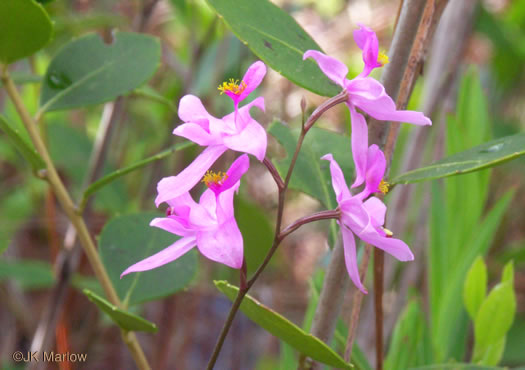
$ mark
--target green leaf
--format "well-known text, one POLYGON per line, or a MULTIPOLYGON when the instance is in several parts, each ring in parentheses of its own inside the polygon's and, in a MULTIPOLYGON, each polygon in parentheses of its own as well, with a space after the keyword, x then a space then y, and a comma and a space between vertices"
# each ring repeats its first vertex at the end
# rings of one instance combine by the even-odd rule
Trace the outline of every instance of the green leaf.
POLYGON ((157 332, 158 328, 155 324, 139 316, 123 310, 117 307, 88 289, 84 289, 83 292, 88 298, 93 303, 102 311, 108 315, 111 319, 114 322, 121 328, 127 331, 139 331, 153 333, 157 332))
POLYGON ((46 11, 42 6, 31 0, 18 0, 14 1, 4 0, 0 2, 0 23, 2 30, 0 33, 0 63, 11 63, 19 59, 27 57, 33 54, 46 45, 52 36, 53 28, 52 24, 46 11))
POLYGON ((140 86, 150 78, 158 67, 160 60, 160 44, 157 38, 141 34, 126 32, 119 32, 114 35, 114 41, 110 44, 105 44, 98 35, 92 34, 80 38, 66 45, 53 59, 48 68, 43 82, 39 113, 55 110, 68 109, 107 102, 140 86))
POLYGON ((474 365, 470 364, 454 363, 448 364, 437 364, 411 368, 408 370, 505 370, 506 368, 487 366, 474 365))
MULTIPOLYGON (((331 183, 331 178, 328 162, 319 158, 328 153, 332 153, 342 169, 348 184, 351 184, 353 172, 353 163, 350 144, 350 138, 335 132, 319 128, 313 127, 306 136, 300 153, 296 162, 295 168, 290 181, 290 188, 303 192, 317 199, 328 208, 335 208, 337 204, 331 183)), ((292 130, 283 124, 276 122, 269 127, 269 133, 276 138, 285 149, 287 157, 282 160, 276 161, 275 165, 284 180, 294 152, 299 134, 299 129, 292 130)))
MULTIPOLYGON (((330 347, 314 336, 307 333, 297 326, 276 312, 265 306, 247 294, 241 303, 240 310, 249 318, 263 328, 299 351, 315 360, 334 367, 346 369, 353 368, 348 364, 334 351, 330 347)), ((214 281, 216 287, 232 301, 234 300, 238 292, 238 288, 229 284, 225 281, 214 281)))
POLYGON ((486 296, 487 284, 487 269, 482 257, 478 256, 472 265, 466 276, 463 293, 463 302, 468 313, 472 320, 474 320, 481 305, 486 296))
POLYGON ((161 160, 178 151, 189 147, 195 145, 194 143, 188 141, 175 145, 171 148, 123 168, 119 169, 108 174, 88 186, 88 187, 84 192, 82 202, 81 201, 82 206, 86 203, 89 197, 109 184, 121 177, 158 160, 161 160))
POLYGON ((261 209, 254 204, 248 202, 240 197, 236 197, 235 202, 235 214, 238 226, 243 236, 244 244, 244 254, 246 261, 248 275, 252 274, 260 266, 272 244, 273 240, 273 229, 269 222, 268 218, 261 209))
POLYGON ((328 79, 321 71, 316 63, 310 59, 303 61, 303 54, 309 49, 322 50, 291 16, 267 0, 250 1, 246 0, 207 0, 208 4, 212 7, 231 29, 236 36, 244 43, 260 58, 272 68, 296 84, 320 95, 327 96, 334 96, 340 92, 341 88, 328 79))
POLYGON ((43 160, 31 144, 27 142, 27 140, 22 137, 18 129, 13 127, 8 123, 4 117, 0 115, 0 129, 5 132, 5 133, 9 139, 22 155, 32 166, 33 170, 37 170, 45 168, 45 164, 43 160))
POLYGON ((477 361, 484 357, 485 352, 489 350, 489 346, 497 344, 506 335, 512 324, 516 310, 516 299, 511 281, 506 281, 495 286, 484 301, 479 310, 474 323, 475 346, 474 347, 474 361, 477 361))
MULTIPOLYGON (((506 343, 506 336, 503 336, 500 340, 488 346, 483 355, 479 363, 486 365, 496 365, 500 362, 503 355, 506 343)), ((476 353, 473 354, 476 356, 476 353)))
POLYGON ((503 271, 502 276, 501 282, 509 282, 512 284, 513 284, 514 278, 514 263, 511 259, 505 266, 503 271))
POLYGON ((409 302, 398 320, 394 329, 388 353, 385 362, 385 369, 398 369, 403 370, 416 365, 426 363, 425 359, 426 355, 429 351, 430 341, 423 312, 417 300, 413 300, 409 302))
POLYGON ((48 263, 36 260, 29 260, 11 261, 0 259, 0 282, 8 279, 12 279, 17 281, 23 289, 28 289, 28 290, 49 288, 54 284, 55 280, 52 269, 52 266, 48 263))
POLYGON ((197 270, 197 256, 194 250, 176 260, 158 268, 148 271, 132 273, 120 278, 121 273, 129 266, 164 249, 174 243, 179 237, 158 228, 148 226, 155 217, 163 217, 156 213, 140 213, 115 217, 107 223, 101 233, 99 242, 100 254, 109 276, 120 298, 127 304, 134 304, 158 299, 172 294, 185 288, 193 279, 197 270))
POLYGON ((503 163, 517 158, 525 154, 525 133, 509 136, 490 141, 462 152, 454 154, 441 160, 436 162, 432 165, 407 172, 398 176, 391 181, 392 184, 406 184, 435 179, 468 173, 499 165, 503 163))

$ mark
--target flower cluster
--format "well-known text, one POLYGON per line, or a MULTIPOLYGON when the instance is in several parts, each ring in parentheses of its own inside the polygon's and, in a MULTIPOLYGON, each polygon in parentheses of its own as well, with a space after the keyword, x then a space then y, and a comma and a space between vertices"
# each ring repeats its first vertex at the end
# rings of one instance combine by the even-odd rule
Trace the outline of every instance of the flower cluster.
POLYGON ((383 180, 386 164, 385 156, 376 145, 368 146, 368 130, 365 118, 357 109, 361 110, 377 120, 406 122, 418 125, 431 125, 431 121, 420 112, 397 110, 394 102, 387 94, 382 84, 369 76, 372 70, 388 63, 388 57, 379 51, 377 35, 369 28, 360 24, 358 29, 354 31, 354 40, 362 51, 364 66, 363 71, 353 79, 347 79, 348 69, 343 63, 316 50, 309 50, 304 54, 303 59, 311 58, 315 60, 324 74, 330 79, 347 91, 348 97, 346 104, 349 108, 351 119, 351 144, 356 176, 352 189, 365 183, 365 189, 357 195, 352 196, 347 186, 341 169, 330 153, 321 158, 330 161, 333 188, 336 194, 341 214, 339 222, 342 233, 346 266, 350 277, 356 286, 366 294, 366 290, 360 280, 358 270, 354 234, 364 241, 381 249, 402 261, 412 260, 413 256, 408 246, 400 240, 391 238, 392 234, 383 227, 385 220, 386 207, 380 199, 374 197, 366 198, 375 192, 385 192, 387 188, 383 180))
POLYGON ((136 263, 125 270, 121 276, 133 272, 150 270, 175 260, 196 246, 203 255, 212 260, 237 269, 241 268, 243 263, 243 239, 234 217, 233 200, 234 193, 238 190, 241 176, 249 169, 249 159, 247 154, 242 155, 234 161, 226 173, 215 173, 209 170, 216 160, 228 149, 253 155, 260 161, 264 160, 267 144, 266 130, 250 115, 250 109, 255 106, 264 111, 264 99, 259 97, 239 109, 239 103, 258 87, 266 73, 266 66, 260 60, 251 65, 240 83, 234 79, 221 85, 219 90, 231 98, 234 104, 234 111, 220 119, 209 114, 198 97, 191 95, 184 96, 179 103, 178 115, 184 123, 175 128, 173 134, 180 136, 206 147, 198 157, 178 175, 164 178, 159 182, 157 188, 158 194, 155 201, 157 207, 164 202, 169 206, 166 212, 166 217, 155 219, 149 224, 182 237, 174 243, 156 254, 136 263), (199 203, 195 202, 189 192, 200 181, 204 182, 208 188, 200 197, 199 203))

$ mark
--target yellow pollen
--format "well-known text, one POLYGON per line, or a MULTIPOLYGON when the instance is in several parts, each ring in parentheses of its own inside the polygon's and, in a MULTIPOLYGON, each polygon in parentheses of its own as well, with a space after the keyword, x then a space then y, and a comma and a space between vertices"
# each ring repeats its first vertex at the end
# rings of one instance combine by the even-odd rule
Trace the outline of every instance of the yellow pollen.
POLYGON ((380 51, 378 55, 378 62, 383 66, 389 63, 389 59, 385 52, 381 51, 380 51))
POLYGON ((204 182, 205 183, 207 187, 209 187, 213 184, 218 185, 222 185, 224 181, 228 178, 227 174, 222 172, 218 172, 216 173, 212 171, 207 171, 207 172, 203 178, 202 182, 204 182))
POLYGON ((384 228, 383 229, 383 230, 385 233, 387 237, 391 237, 393 236, 393 232, 388 229, 384 228))
POLYGON ((229 78, 229 82, 223 82, 217 89, 221 91, 221 95, 226 92, 230 92, 236 95, 240 95, 245 89, 246 88, 246 84, 243 80, 239 85, 239 80, 234 80, 233 78, 229 78))
POLYGON ((378 187, 381 192, 382 193, 386 195, 388 193, 390 185, 389 183, 383 180, 382 179, 378 187))

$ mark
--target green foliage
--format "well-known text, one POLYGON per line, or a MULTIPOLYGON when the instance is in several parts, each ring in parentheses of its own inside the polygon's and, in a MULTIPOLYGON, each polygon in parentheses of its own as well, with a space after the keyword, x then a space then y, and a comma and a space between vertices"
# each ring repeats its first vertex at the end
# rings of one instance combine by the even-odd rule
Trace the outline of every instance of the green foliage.
MULTIPOLYGON (((331 152, 341 167, 346 178, 347 184, 351 184, 353 173, 353 164, 349 138, 335 132, 319 128, 313 127, 306 136, 295 166, 290 183, 290 188, 303 192, 317 199, 327 208, 333 208, 337 205, 331 183, 331 178, 328 161, 320 160, 320 157, 331 152)), ((292 157, 294 153, 299 133, 298 129, 292 130, 283 124, 276 122, 271 125, 268 130, 270 134, 276 138, 286 151, 287 157, 282 160, 276 161, 275 165, 284 180, 292 157)))
POLYGON ((408 303, 397 322, 393 332, 391 342, 385 364, 385 369, 398 369, 402 370, 407 369, 413 366, 427 364, 431 359, 431 344, 428 330, 424 314, 417 299, 408 303))
POLYGON ((139 316, 123 310, 117 307, 88 289, 84 289, 83 292, 88 298, 92 302, 103 312, 109 316, 114 323, 124 330, 129 331, 139 331, 151 333, 157 332, 157 326, 153 323, 139 316))
POLYGON ((36 260, 27 260, 11 261, 0 259, 0 282, 8 279, 12 279, 18 282, 23 289, 31 290, 38 289, 43 289, 51 287, 55 281, 52 270, 51 265, 45 262, 36 260))
POLYGON ((142 213, 115 217, 106 224, 101 234, 99 244, 99 251, 110 278, 119 296, 125 303, 131 305, 143 302, 159 299, 172 294, 185 288, 193 279, 197 270, 197 256, 195 251, 191 251, 178 259, 170 263, 150 271, 138 272, 127 275, 120 279, 121 273, 129 266, 164 249, 174 243, 179 237, 160 229, 148 225, 156 217, 163 217, 154 213, 142 213))
MULTIPOLYGON (((430 221, 430 246, 428 255, 430 308, 430 318, 434 357, 436 361, 446 361, 451 358, 459 360, 464 357, 468 319, 460 303, 466 274, 477 256, 485 254, 490 246, 513 194, 509 192, 499 199, 483 218, 483 213, 488 193, 489 171, 480 171, 475 173, 445 179, 443 188, 436 183, 432 184, 432 197, 430 221)), ((490 136, 489 130, 490 124, 487 103, 476 74, 469 71, 462 82, 459 94, 459 101, 456 116, 450 117, 447 126, 447 154, 457 153, 487 140, 490 136)))
POLYGON ((326 77, 320 70, 316 63, 312 60, 302 61, 303 53, 310 49, 321 50, 319 46, 312 39, 297 23, 293 18, 268 0, 248 1, 220 0, 207 0, 208 3, 226 23, 240 40, 244 43, 260 58, 271 67, 282 75, 298 85, 323 96, 335 96, 341 89, 326 77))
POLYGON ((240 197, 236 197, 235 202, 235 216, 239 228, 243 236, 244 252, 248 274, 252 274, 260 265, 263 261, 273 242, 273 229, 265 213, 258 207, 240 197))
POLYGON ((32 0, 20 0, 12 1, 4 0, 0 2, 0 25, 2 25, 2 30, 0 33, 0 63, 11 63, 15 61, 29 56, 45 46, 49 41, 53 32, 53 27, 50 19, 47 13, 41 5, 32 0))
POLYGON ((119 32, 114 35, 114 41, 110 44, 105 44, 99 36, 93 34, 82 37, 66 45, 53 59, 48 68, 44 79, 40 104, 40 112, 68 109, 107 102, 138 87, 148 80, 157 69, 160 59, 160 44, 156 38, 141 34, 125 32, 119 32))
POLYGON ((496 166, 508 161, 515 159, 525 154, 525 134, 519 134, 493 140, 445 158, 427 166, 401 174, 392 180, 392 184, 405 184, 441 178, 469 173, 496 166))
POLYGON ((486 296, 487 284, 487 268, 482 258, 478 256, 472 265, 466 276, 463 293, 463 301, 466 309, 472 321, 476 316, 479 309, 486 296))
POLYGON ((473 357, 474 362, 486 365, 496 365, 499 363, 504 351, 506 334, 510 330, 516 310, 516 299, 513 284, 513 263, 509 262, 505 268, 502 275, 501 283, 495 286, 481 305, 474 321, 474 331, 475 341, 473 357))
MULTIPOLYGON (((269 332, 282 340, 300 352, 315 360, 328 365, 344 369, 352 369, 351 365, 347 364, 338 354, 320 340, 304 331, 300 328, 276 312, 270 309, 248 295, 246 295, 239 309, 250 319, 269 332)), ((214 281, 216 287, 232 301, 234 300, 238 292, 238 288, 229 284, 225 281, 214 281)))
POLYGON ((5 132, 5 133, 12 143, 18 150, 23 157, 29 162, 34 170, 38 170, 44 168, 45 164, 43 160, 31 144, 20 133, 19 129, 14 127, 10 125, 4 117, 0 115, 0 129, 5 132))

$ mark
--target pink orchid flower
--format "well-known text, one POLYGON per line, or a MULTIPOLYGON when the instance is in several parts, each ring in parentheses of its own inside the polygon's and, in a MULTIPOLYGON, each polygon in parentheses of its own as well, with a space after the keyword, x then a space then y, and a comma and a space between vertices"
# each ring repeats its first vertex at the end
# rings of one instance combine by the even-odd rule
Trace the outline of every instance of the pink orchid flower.
POLYGON ((360 280, 359 275, 354 234, 360 239, 385 251, 401 261, 413 260, 414 256, 407 245, 399 239, 391 238, 391 233, 382 227, 385 221, 386 206, 380 199, 373 197, 366 199, 371 193, 379 190, 385 170, 386 162, 383 154, 376 145, 372 145, 367 153, 370 160, 366 172, 366 188, 360 193, 352 197, 345 180, 341 169, 330 153, 321 158, 330 161, 330 168, 332 179, 332 184, 341 213, 341 217, 338 222, 341 227, 345 260, 347 270, 352 281, 364 294, 368 293, 360 280))
POLYGON ((203 255, 212 260, 237 269, 241 268, 243 263, 243 239, 234 217, 233 197, 240 184, 240 179, 249 167, 249 160, 248 155, 244 154, 234 161, 228 171, 224 174, 207 173, 203 181, 210 187, 201 195, 199 203, 196 203, 188 192, 176 198, 168 200, 169 207, 165 217, 152 220, 150 225, 165 230, 181 237, 176 242, 159 252, 130 266, 122 273, 121 277, 132 272, 145 271, 159 267, 175 260, 196 246, 203 255))
POLYGON ((397 110, 394 102, 387 94, 382 84, 368 75, 372 69, 382 64, 377 44, 377 38, 374 32, 368 28, 361 26, 354 34, 355 41, 363 51, 363 58, 365 65, 363 72, 357 77, 351 80, 347 79, 348 69, 343 63, 316 50, 308 50, 304 54, 302 59, 313 58, 317 63, 324 74, 348 92, 348 99, 346 103, 350 110, 352 131, 351 143, 356 172, 356 179, 351 188, 359 186, 365 181, 366 160, 368 145, 368 130, 364 116, 355 109, 358 108, 378 120, 404 122, 420 125, 431 125, 431 120, 421 112, 401 110, 397 110))
POLYGON ((250 108, 255 106, 264 111, 264 99, 259 97, 242 107, 236 112, 231 113, 219 119, 209 114, 201 103, 200 99, 192 95, 186 95, 180 100, 178 115, 185 123, 174 129, 173 134, 186 138, 202 146, 208 146, 193 162, 176 176, 166 177, 159 182, 157 187, 158 195, 155 201, 157 206, 161 203, 177 197, 192 189, 200 180, 206 172, 221 155, 228 149, 254 155, 260 161, 264 160, 267 144, 266 130, 255 120, 250 115, 250 108))
POLYGON ((227 82, 223 82, 218 88, 220 91, 228 96, 233 100, 235 109, 237 111, 239 103, 243 100, 254 90, 260 85, 266 73, 266 65, 261 61, 257 61, 249 67, 240 83, 238 83, 238 80, 231 79, 227 82))

